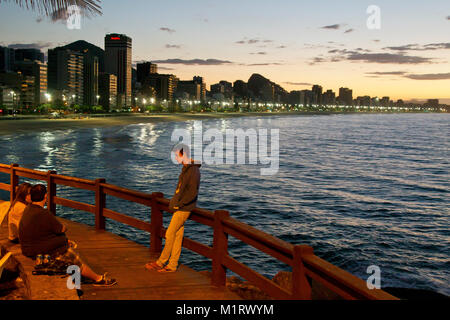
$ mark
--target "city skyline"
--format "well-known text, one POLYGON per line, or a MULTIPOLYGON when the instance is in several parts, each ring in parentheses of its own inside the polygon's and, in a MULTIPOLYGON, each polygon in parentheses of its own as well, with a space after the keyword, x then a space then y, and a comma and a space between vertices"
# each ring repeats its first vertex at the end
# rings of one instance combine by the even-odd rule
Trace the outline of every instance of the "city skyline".
POLYGON ((203 76, 208 87, 222 80, 246 80, 254 73, 259 73, 279 84, 289 91, 309 89, 312 85, 318 84, 337 93, 340 87, 352 88, 355 96, 389 96, 393 99, 414 100, 440 99, 441 103, 450 103, 450 72, 450 64, 446 54, 450 48, 450 43, 446 42, 450 24, 448 17, 450 6, 443 1, 435 1, 432 6, 414 1, 405 6, 379 1, 382 21, 381 30, 369 30, 366 26, 368 1, 337 3, 323 1, 319 4, 301 4, 291 1, 274 4, 264 1, 249 1, 238 5, 201 2, 185 4, 175 1, 173 5, 135 1, 133 6, 125 7, 123 3, 102 3, 103 15, 82 20, 81 30, 68 30, 62 21, 52 22, 36 13, 24 10, 8 3, 1 3, 0 26, 5 31, 0 45, 16 47, 36 47, 47 53, 48 49, 82 39, 101 47, 106 33, 123 33, 133 38, 133 65, 141 61, 151 61, 158 64, 161 73, 171 73, 182 79, 190 79, 197 74, 203 76), (120 16, 128 10, 127 20, 120 16))

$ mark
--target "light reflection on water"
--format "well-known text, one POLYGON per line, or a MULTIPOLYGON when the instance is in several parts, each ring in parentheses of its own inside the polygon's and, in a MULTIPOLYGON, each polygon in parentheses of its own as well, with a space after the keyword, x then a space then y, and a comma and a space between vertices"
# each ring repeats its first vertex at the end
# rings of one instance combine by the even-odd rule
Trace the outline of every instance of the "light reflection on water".
MULTIPOLYGON (((203 129, 217 128, 223 132, 227 129, 280 128, 280 171, 273 177, 260 176, 260 168, 265 166, 231 165, 202 167, 202 181, 199 206, 213 210, 221 209, 230 210, 232 216, 291 243, 312 245, 317 255, 365 279, 367 266, 375 264, 382 268, 382 286, 414 287, 438 290, 449 295, 450 266, 448 250, 450 246, 449 215, 449 114, 407 114, 401 115, 355 115, 219 119, 203 122, 203 129)), ((180 168, 170 162, 169 154, 173 144, 170 140, 173 129, 186 128, 193 131, 194 121, 169 123, 143 124, 107 128, 68 130, 0 137, 0 163, 18 163, 25 167, 43 170, 56 170, 62 174, 91 179, 104 178, 110 183, 145 192, 161 191, 169 198, 173 192, 180 168)), ((285 266, 230 238, 230 251, 232 256, 264 274, 272 276, 285 266)), ((108 197, 108 208, 149 221, 149 208, 108 197)), ((112 222, 108 224, 109 230, 143 244, 149 242, 147 233, 112 222)), ((212 244, 212 233, 210 229, 189 221, 186 228, 186 235, 205 244, 212 244)), ((57 194, 73 200, 93 203, 92 193, 60 187, 57 194)), ((198 270, 210 268, 207 260, 184 250, 181 262, 198 270)), ((93 225, 93 216, 65 208, 60 215, 93 225)), ((164 220, 167 225, 170 218, 168 214, 164 220)), ((1 176, 3 182, 7 182, 7 177, 1 176)))

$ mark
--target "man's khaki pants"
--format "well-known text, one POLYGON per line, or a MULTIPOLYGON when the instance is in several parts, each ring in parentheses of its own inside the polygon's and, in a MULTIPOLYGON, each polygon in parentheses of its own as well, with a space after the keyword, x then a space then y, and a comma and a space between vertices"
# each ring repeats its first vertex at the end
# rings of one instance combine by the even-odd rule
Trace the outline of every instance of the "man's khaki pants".
POLYGON ((168 228, 166 232, 166 236, 165 245, 160 257, 157 262, 158 265, 163 266, 169 261, 167 267, 172 270, 176 270, 178 265, 178 261, 180 257, 184 232, 184 224, 188 218, 191 212, 180 211, 176 211, 173 215, 170 223, 168 228))

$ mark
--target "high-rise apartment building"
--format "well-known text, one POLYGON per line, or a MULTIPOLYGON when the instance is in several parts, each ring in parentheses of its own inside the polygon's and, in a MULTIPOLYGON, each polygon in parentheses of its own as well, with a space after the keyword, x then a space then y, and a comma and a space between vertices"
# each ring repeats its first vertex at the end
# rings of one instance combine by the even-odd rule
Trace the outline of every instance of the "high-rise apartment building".
POLYGON ((339 90, 339 104, 341 105, 345 105, 349 106, 353 105, 353 91, 350 89, 341 87, 339 90))
POLYGON ((248 86, 247 83, 242 80, 236 80, 233 85, 233 94, 239 97, 243 98, 247 98, 249 94, 248 90, 248 86))
POLYGON ((14 110, 30 108, 33 107, 35 98, 35 87, 34 89, 35 80, 33 76, 28 76, 24 75, 20 72, 11 72, 7 73, 0 73, 0 86, 6 89, 6 93, 10 96, 10 100, 11 104, 8 108, 14 110))
POLYGON ((292 105, 297 105, 302 103, 301 100, 301 92, 299 91, 291 91, 289 94, 288 99, 288 103, 292 105))
POLYGON ((32 48, 28 48, 26 49, 15 49, 15 61, 18 62, 27 60, 32 61, 39 61, 44 64, 44 54, 38 49, 32 48))
POLYGON ((84 54, 59 47, 54 49, 49 49, 48 54, 48 86, 49 90, 55 98, 67 101, 70 104, 76 104, 81 105, 84 101, 84 54))
POLYGON ((118 107, 127 107, 131 106, 132 90, 132 39, 122 34, 107 34, 105 37, 105 72, 117 76, 117 81, 118 107))
POLYGON ((439 99, 428 99, 426 105, 432 107, 438 107, 439 105, 439 99))
POLYGON ((370 96, 358 96, 356 99, 356 105, 358 106, 369 107, 371 106, 371 102, 372 100, 370 96))
POLYGON ((198 76, 194 76, 193 78, 193 82, 199 84, 200 86, 200 95, 199 100, 204 101, 206 100, 206 84, 203 79, 203 77, 198 76))
POLYGON ((222 80, 219 83, 211 85, 210 90, 212 95, 213 94, 223 94, 225 98, 230 99, 233 97, 233 84, 227 81, 222 80))
POLYGON ((191 100, 202 100, 203 84, 203 82, 193 80, 189 80, 185 81, 181 80, 182 81, 178 81, 176 87, 176 91, 179 96, 183 96, 187 94, 188 98, 191 100))
POLYGON ((0 72, 9 72, 13 71, 13 69, 15 61, 15 50, 11 48, 3 47, 0 46, 0 72))
POLYGON ((335 93, 331 90, 327 90, 322 96, 322 104, 325 105, 334 105, 336 104, 336 100, 335 93))
POLYGON ((30 76, 34 77, 34 91, 35 89, 34 97, 34 101, 33 105, 38 106, 43 103, 49 102, 47 97, 46 99, 46 94, 48 89, 47 84, 47 65, 46 65, 38 60, 32 61, 25 60, 27 61, 16 61, 15 66, 15 70, 20 72, 26 76, 30 76))
POLYGON ((66 49, 83 54, 83 104, 87 106, 92 106, 98 104, 97 98, 98 94, 98 77, 100 72, 102 72, 102 65, 104 69, 104 51, 100 48, 92 44, 82 40, 80 40, 69 44, 61 48, 66 49))
POLYGON ((108 110, 116 109, 117 103, 116 98, 117 100, 117 78, 115 75, 104 73, 99 73, 99 104, 108 110))
POLYGON ((97 97, 99 93, 98 86, 99 78, 99 61, 98 57, 92 54, 88 49, 83 52, 84 58, 83 64, 84 92, 84 100, 83 98, 84 105, 89 106, 98 105, 97 97))
POLYGON ((313 103, 313 92, 310 90, 301 90, 300 93, 300 104, 304 106, 305 107, 311 106, 313 103))
POLYGON ((143 62, 137 64, 137 82, 139 82, 142 84, 145 80, 150 74, 154 74, 158 73, 157 64, 154 64, 150 62, 143 62))
POLYGON ((20 102, 22 109, 28 109, 32 108, 35 104, 35 96, 36 92, 35 85, 35 78, 34 76, 30 76, 22 75, 21 78, 20 102))
POLYGON ((166 74, 150 74, 146 79, 142 87, 148 86, 153 87, 156 91, 158 100, 172 101, 175 88, 176 88, 176 79, 174 75, 166 74))
POLYGON ((384 96, 386 97, 382 97, 382 99, 380 101, 380 105, 384 107, 389 107, 390 105, 390 97, 388 96, 384 96))
POLYGON ((312 104, 315 105, 322 105, 322 94, 323 90, 322 86, 318 85, 314 85, 312 88, 313 98, 312 104))

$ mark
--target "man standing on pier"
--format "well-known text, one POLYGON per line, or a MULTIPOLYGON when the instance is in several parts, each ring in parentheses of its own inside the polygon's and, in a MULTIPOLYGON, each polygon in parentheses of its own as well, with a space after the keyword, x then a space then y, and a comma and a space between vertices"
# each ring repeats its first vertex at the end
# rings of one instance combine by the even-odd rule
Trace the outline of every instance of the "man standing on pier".
POLYGON ((188 218, 191 212, 196 206, 198 196, 198 192, 200 184, 200 164, 196 164, 190 157, 190 150, 188 146, 183 144, 179 144, 173 150, 176 159, 179 164, 183 164, 183 166, 174 195, 170 201, 169 208, 175 211, 172 218, 169 226, 166 232, 166 239, 164 248, 158 260, 156 261, 147 263, 145 267, 149 270, 156 270, 163 273, 170 272, 174 272, 177 270, 178 262, 181 252, 184 229, 184 224, 188 218))

